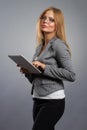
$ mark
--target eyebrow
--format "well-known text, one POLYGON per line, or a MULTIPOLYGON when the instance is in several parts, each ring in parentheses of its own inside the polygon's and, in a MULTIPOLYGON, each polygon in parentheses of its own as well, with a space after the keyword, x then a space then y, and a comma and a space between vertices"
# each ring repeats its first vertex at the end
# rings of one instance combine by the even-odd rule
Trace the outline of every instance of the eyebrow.
POLYGON ((54 18, 53 16, 49 16, 45 14, 43 16, 42 14, 42 18, 44 16, 54 18))

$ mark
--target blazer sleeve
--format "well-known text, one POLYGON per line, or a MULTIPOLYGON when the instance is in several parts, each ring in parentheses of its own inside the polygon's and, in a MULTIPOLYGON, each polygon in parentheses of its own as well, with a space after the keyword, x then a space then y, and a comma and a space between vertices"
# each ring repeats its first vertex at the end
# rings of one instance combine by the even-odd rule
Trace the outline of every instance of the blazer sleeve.
POLYGON ((74 80, 75 82, 75 75, 76 75, 74 71, 73 70, 71 60, 70 53, 69 55, 68 49, 64 42, 60 41, 62 42, 59 42, 55 41, 57 42, 53 43, 53 48, 55 52, 55 57, 58 64, 59 65, 61 65, 57 67, 57 65, 46 65, 45 69, 43 73, 43 75, 48 76, 52 78, 64 80, 73 82, 74 80))

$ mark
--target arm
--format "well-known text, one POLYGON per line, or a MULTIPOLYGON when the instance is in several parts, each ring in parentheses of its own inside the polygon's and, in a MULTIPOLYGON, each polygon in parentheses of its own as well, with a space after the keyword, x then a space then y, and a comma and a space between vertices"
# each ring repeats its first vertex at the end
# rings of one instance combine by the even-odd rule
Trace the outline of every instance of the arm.
POLYGON ((19 67, 20 67, 20 71, 21 73, 25 75, 25 76, 29 81, 31 84, 34 78, 34 75, 30 73, 29 72, 26 68, 21 67, 18 65, 16 66, 19 67))
POLYGON ((43 75, 51 77, 57 79, 65 80, 73 82, 74 80, 75 82, 75 74, 72 68, 71 59, 71 58, 68 51, 66 46, 65 43, 61 42, 63 41, 59 42, 55 41, 57 42, 53 43, 53 48, 55 52, 55 56, 57 63, 61 66, 59 67, 55 66, 57 65, 46 65, 44 70, 43 75))

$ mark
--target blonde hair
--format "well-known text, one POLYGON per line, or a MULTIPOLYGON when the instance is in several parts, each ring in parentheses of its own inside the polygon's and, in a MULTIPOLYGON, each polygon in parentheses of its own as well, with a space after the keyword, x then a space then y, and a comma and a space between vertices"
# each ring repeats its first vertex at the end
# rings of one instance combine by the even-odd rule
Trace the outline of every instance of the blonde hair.
POLYGON ((67 47, 70 54, 71 56, 71 50, 68 44, 67 44, 65 32, 64 17, 62 11, 59 9, 54 7, 50 7, 48 8, 42 12, 42 13, 39 18, 37 22, 36 31, 36 36, 38 44, 41 44, 44 40, 44 35, 40 28, 40 24, 41 18, 47 11, 52 10, 54 14, 54 16, 56 27, 56 37, 62 40, 63 40, 67 47))

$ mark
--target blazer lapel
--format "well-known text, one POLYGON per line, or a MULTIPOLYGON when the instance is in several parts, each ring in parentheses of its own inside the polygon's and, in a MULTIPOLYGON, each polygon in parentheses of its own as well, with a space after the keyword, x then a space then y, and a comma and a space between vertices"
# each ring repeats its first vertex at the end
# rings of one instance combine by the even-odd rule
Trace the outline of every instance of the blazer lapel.
POLYGON ((36 49, 36 51, 33 57, 33 61, 34 59, 35 61, 38 56, 41 50, 43 44, 40 44, 36 49))
POLYGON ((47 54, 48 50, 52 44, 57 38, 56 37, 52 39, 51 39, 44 50, 39 56, 39 54, 43 45, 44 44, 41 44, 37 47, 36 52, 33 58, 33 60, 37 60, 37 56, 38 58, 38 59, 43 57, 47 54))
POLYGON ((49 49, 52 45, 52 43, 58 38, 55 37, 51 39, 44 50, 39 56, 38 58, 41 58, 45 56, 43 55, 46 55, 49 49))
POLYGON ((42 53, 37 57, 40 58, 44 57, 44 55, 46 55, 48 51, 49 47, 50 49, 51 44, 49 42, 46 47, 42 53))

